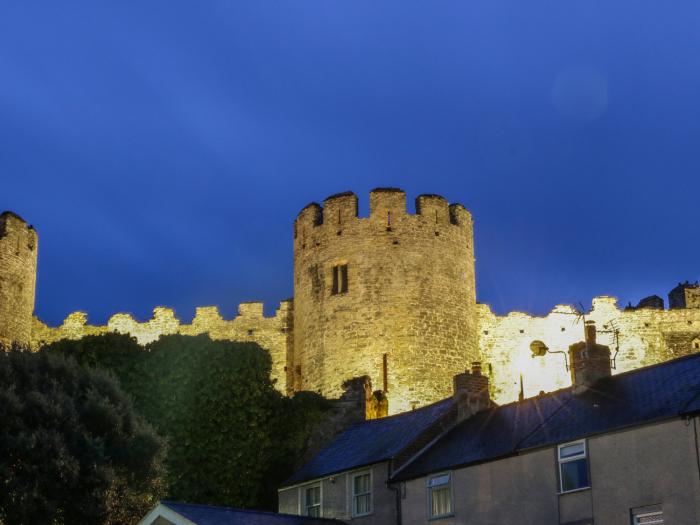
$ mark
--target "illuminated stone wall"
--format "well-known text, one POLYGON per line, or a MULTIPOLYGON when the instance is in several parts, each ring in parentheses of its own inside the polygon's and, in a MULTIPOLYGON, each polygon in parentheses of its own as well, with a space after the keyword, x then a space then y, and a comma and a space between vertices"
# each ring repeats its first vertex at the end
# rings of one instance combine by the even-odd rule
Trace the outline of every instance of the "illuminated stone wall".
MULTIPOLYGON (((313 203, 300 212, 294 224, 294 300, 282 302, 273 317, 264 317, 262 303, 243 303, 235 319, 223 319, 216 307, 200 307, 190 324, 180 322, 170 308, 155 307, 153 318, 142 323, 125 313, 113 315, 105 326, 90 325, 84 312, 71 313, 60 327, 50 327, 32 317, 36 274, 37 232, 10 211, 0 215, 0 343, 30 342, 33 347, 64 338, 72 339, 109 332, 130 333, 143 345, 165 334, 208 334, 215 339, 255 342, 270 352, 277 389, 288 394, 300 390, 318 391, 331 398, 340 397, 344 380, 367 375, 377 390, 384 386, 384 361, 386 356, 390 414, 425 405, 451 395, 452 376, 470 368, 471 361, 482 360, 496 402, 507 403, 519 398, 521 378, 525 397, 571 385, 563 354, 552 353, 533 359, 529 346, 533 340, 541 340, 553 351, 566 351, 571 344, 583 340, 583 323, 571 306, 558 306, 543 318, 516 311, 499 317, 486 305, 476 304, 472 217, 465 208, 434 195, 418 196, 415 215, 407 213, 405 193, 399 189, 379 189, 370 193, 370 217, 358 218, 358 199, 352 192, 326 198, 323 207, 313 203), (348 265, 348 292, 333 293, 333 266, 348 265)), ((620 309, 612 297, 596 297, 586 318, 597 322, 599 342, 618 349, 614 374, 700 351, 700 286, 685 282, 671 292, 674 308, 667 310, 650 308, 620 309)))
POLYGON ((38 239, 35 230, 18 216, 10 212, 5 212, 0 215, 0 343, 8 345, 13 342, 28 343, 31 338, 31 326, 32 314, 34 309, 38 239))
POLYGON ((32 327, 32 343, 34 347, 62 339, 79 339, 87 335, 97 335, 109 332, 125 333, 134 336, 141 345, 157 340, 161 335, 176 334, 189 335, 208 334, 212 339, 255 342, 270 352, 272 363, 272 377, 280 391, 286 392, 286 382, 285 371, 288 349, 291 343, 292 301, 283 301, 273 317, 264 317, 263 312, 263 304, 256 302, 239 304, 238 316, 230 320, 223 319, 216 307, 198 307, 194 318, 190 324, 183 324, 176 318, 173 309, 161 307, 154 308, 153 318, 145 322, 138 322, 130 314, 120 313, 111 317, 106 325, 96 326, 87 324, 87 315, 82 312, 75 312, 69 315, 59 327, 49 327, 35 318, 32 327))
POLYGON ((451 394, 452 376, 464 370, 469 362, 477 358, 473 242, 471 214, 459 204, 450 205, 441 196, 421 195, 416 201, 416 214, 407 213, 405 192, 393 189, 378 189, 370 193, 370 217, 359 218, 356 194, 347 193, 329 197, 322 207, 314 203, 302 209, 295 222, 294 260, 294 346, 291 381, 294 389, 318 391, 331 398, 341 394, 341 380, 368 374, 375 388, 383 388, 384 354, 387 362, 389 413, 395 413, 426 404, 451 394), (348 291, 333 294, 333 266, 347 265, 348 291))
MULTIPOLYGON (((583 340, 583 322, 570 306, 561 305, 554 308, 546 317, 537 317, 521 312, 512 312, 505 316, 496 316, 488 306, 479 304, 478 309, 480 346, 486 374, 490 372, 494 398, 500 404, 517 400, 520 390, 520 377, 522 373, 525 398, 537 395, 541 390, 546 392, 569 386, 571 382, 563 354, 549 353, 543 357, 533 358, 529 347, 532 340, 541 340, 553 351, 567 351, 570 344, 583 340)), ((620 345, 613 373, 619 373, 700 351, 700 308, 673 309, 669 310, 643 308, 630 310, 618 308, 614 297, 603 296, 594 298, 591 311, 586 315, 586 320, 594 320, 598 329, 598 342, 609 346, 615 356, 616 345, 620 345), (617 343, 612 333, 618 329, 617 343)))

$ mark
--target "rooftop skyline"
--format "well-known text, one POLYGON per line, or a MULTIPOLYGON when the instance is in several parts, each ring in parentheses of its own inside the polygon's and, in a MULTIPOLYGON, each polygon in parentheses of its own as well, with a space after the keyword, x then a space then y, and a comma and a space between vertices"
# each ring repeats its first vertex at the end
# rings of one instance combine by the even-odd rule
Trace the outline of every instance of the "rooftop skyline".
POLYGON ((209 2, 190 11, 185 4, 156 1, 141 6, 83 4, 73 10, 47 2, 33 10, 19 3, 0 6, 0 138, 1 208, 15 211, 38 229, 40 239, 36 313, 44 321, 57 325, 70 311, 85 310, 96 325, 122 310, 147 320, 154 305, 172 306, 180 319, 190 320, 197 305, 218 305, 225 317, 232 317, 240 301, 262 300, 270 313, 279 301, 292 296, 292 222, 303 205, 352 189, 360 198, 360 215, 367 215, 369 190, 380 185, 406 189, 410 212, 419 193, 436 193, 466 206, 474 216, 478 300, 501 314, 515 309, 543 315, 558 303, 584 303, 597 295, 617 295, 622 305, 655 293, 663 297, 680 281, 700 279, 699 207, 700 67, 700 5, 684 0, 665 10, 652 3, 573 2, 557 5, 541 2, 525 6, 515 0, 471 3, 357 2, 342 4, 311 0, 301 3, 209 2))

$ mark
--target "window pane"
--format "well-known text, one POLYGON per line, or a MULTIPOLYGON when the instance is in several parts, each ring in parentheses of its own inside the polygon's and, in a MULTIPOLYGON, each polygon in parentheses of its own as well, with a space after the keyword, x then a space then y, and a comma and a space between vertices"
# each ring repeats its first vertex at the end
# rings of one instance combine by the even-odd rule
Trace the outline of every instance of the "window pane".
POLYGON ((587 462, 585 458, 566 462, 560 464, 560 470, 562 486, 562 491, 568 491, 586 487, 589 487, 588 476, 587 462))
POLYGON ((363 494, 370 492, 370 474, 362 474, 364 475, 354 476, 354 494, 358 495, 363 494))
POLYGON ((320 503, 320 489, 319 485, 314 487, 310 487, 306 489, 306 505, 308 506, 315 505, 320 503))
POLYGON ((307 516, 314 517, 320 517, 320 505, 315 505, 317 506, 308 507, 307 510, 307 516))
POLYGON ((635 516, 635 525, 652 525, 663 525, 664 522, 663 517, 663 512, 656 512, 650 513, 642 514, 635 516))
POLYGON ((440 487, 431 489, 431 516, 438 516, 451 513, 451 502, 449 485, 445 486, 444 485, 440 487))
POLYGON ((371 508, 371 497, 368 493, 364 495, 356 496, 355 499, 355 515, 365 514, 369 513, 371 508))
POLYGON ((441 485, 448 484, 450 480, 450 476, 449 473, 443 475, 434 477, 429 480, 429 486, 433 487, 441 485))
POLYGON ((582 454, 584 453, 584 442, 580 442, 560 447, 559 452, 560 458, 566 458, 582 454))

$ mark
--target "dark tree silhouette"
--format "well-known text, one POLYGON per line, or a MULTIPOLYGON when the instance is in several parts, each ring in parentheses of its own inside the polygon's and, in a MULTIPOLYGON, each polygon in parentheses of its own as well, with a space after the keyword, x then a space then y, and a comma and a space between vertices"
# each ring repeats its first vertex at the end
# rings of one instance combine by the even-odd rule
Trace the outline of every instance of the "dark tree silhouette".
POLYGON ((116 381, 101 370, 89 370, 79 366, 74 360, 46 353, 34 353, 14 348, 7 352, 0 352, 0 512, 0 521, 6 525, 25 525, 31 523, 61 524, 68 523, 101 524, 136 522, 160 495, 161 460, 164 450, 163 442, 146 422, 135 413, 130 398, 124 394, 116 381))

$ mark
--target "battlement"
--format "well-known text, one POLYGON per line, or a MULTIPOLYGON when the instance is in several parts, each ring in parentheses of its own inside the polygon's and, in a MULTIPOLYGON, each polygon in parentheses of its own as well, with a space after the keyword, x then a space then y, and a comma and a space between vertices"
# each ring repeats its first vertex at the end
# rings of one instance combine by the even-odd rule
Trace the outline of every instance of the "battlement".
POLYGON ((22 217, 15 213, 9 210, 7 210, 0 213, 0 225, 4 225, 7 222, 15 221, 21 223, 25 225, 29 228, 33 229, 33 227, 26 222, 22 217))
POLYGON ((350 191, 331 195, 325 199, 322 206, 314 202, 309 204, 300 211, 295 221, 295 239, 300 229, 307 228, 312 232, 314 228, 326 225, 339 231, 357 222, 366 222, 392 229, 407 220, 416 220, 428 224, 465 226, 470 228, 472 224, 471 214, 463 205, 456 203, 450 204, 444 197, 434 194, 421 194, 415 200, 416 214, 409 213, 407 209, 406 192, 397 188, 374 188, 369 195, 369 218, 359 217, 357 195, 350 191))
POLYGON ((26 238, 27 242, 26 244, 28 249, 33 251, 36 247, 37 234, 33 226, 29 224, 21 217, 15 213, 10 211, 4 211, 0 216, 0 239, 12 237, 22 237, 26 238))

